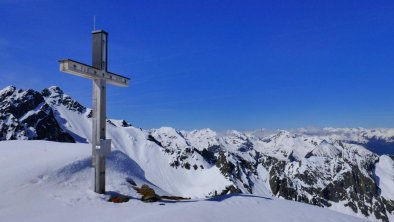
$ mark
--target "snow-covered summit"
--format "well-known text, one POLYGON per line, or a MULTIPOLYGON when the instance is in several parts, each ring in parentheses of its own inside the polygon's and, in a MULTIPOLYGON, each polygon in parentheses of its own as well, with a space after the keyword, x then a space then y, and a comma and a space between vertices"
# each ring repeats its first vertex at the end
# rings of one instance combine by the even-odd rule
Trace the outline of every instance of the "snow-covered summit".
POLYGON ((188 201, 165 201, 154 203, 144 203, 138 200, 139 196, 131 187, 127 180, 132 179, 137 185, 148 184, 160 194, 166 193, 145 178, 144 172, 134 160, 119 151, 114 151, 107 160, 107 194, 99 195, 93 192, 91 186, 91 179, 90 156, 91 148, 89 144, 58 143, 45 141, 5 141, 0 143, 0 175, 2 179, 0 189, 2 196, 0 200, 0 221, 28 221, 32 222, 51 221, 67 222, 72 221, 99 221, 104 222, 117 221, 121 222, 126 221, 144 222, 151 221, 184 221, 197 222, 201 221, 212 222, 222 221, 233 222, 246 221, 255 222, 263 220, 271 222, 314 222, 318 217, 319 221, 332 222, 360 222, 365 220, 318 207, 268 196, 244 195, 246 194, 231 195, 209 198, 199 198, 188 201), (129 202, 120 204, 105 201, 111 195, 120 194, 132 197, 129 202))
MULTIPOLYGON (((394 179, 393 163, 386 154, 393 153, 394 129, 339 129, 333 128, 289 130, 245 132, 234 131, 216 132, 210 129, 187 131, 179 131, 170 127, 163 127, 158 129, 144 130, 133 126, 125 121, 107 119, 107 137, 112 139, 113 149, 123 153, 134 162, 143 178, 169 194, 202 198, 208 196, 235 193, 242 193, 283 198, 329 208, 342 212, 374 220, 378 219, 386 221, 394 215, 394 200, 389 188, 394 179)), ((15 87, 8 87, 0 91, 0 140, 49 140, 53 141, 86 143, 90 142, 92 111, 65 94, 59 87, 52 86, 39 92, 34 90, 22 90, 15 87)))
POLYGON ((16 87, 14 86, 8 86, 4 88, 5 89, 0 90, 0 98, 3 98, 8 95, 13 93, 16 89, 16 87))

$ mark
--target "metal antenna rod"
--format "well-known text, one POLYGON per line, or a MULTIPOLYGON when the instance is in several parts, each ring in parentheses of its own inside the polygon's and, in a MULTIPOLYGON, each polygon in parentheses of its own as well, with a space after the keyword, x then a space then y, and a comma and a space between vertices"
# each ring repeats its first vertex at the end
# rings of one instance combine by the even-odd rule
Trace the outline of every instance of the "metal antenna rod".
POLYGON ((94 15, 93 21, 94 19, 93 24, 93 31, 96 31, 96 16, 94 15))

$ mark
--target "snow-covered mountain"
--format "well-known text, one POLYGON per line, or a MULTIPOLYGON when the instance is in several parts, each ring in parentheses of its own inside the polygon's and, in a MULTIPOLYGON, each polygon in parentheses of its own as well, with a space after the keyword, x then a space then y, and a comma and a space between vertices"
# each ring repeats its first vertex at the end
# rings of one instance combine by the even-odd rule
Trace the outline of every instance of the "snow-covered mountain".
MULTIPOLYGON (((119 151, 112 152, 107 159, 106 184, 107 194, 99 194, 92 192, 91 144, 75 143, 63 143, 44 141, 20 141, 0 141, 0 175, 2 179, 0 183, 0 221, 13 222, 27 221, 32 222, 52 221, 61 222, 82 222, 89 221, 112 222, 155 222, 160 221, 183 222, 215 222, 219 221, 234 222, 246 221, 251 222, 265 221, 270 222, 315 222, 317 217, 322 222, 361 222, 365 220, 322 208, 302 203, 286 200, 282 200, 276 197, 239 194, 221 196, 210 198, 195 198, 191 200, 175 201, 161 201, 150 203, 146 203, 139 200, 139 195, 126 180, 132 179, 139 187, 143 184, 149 184, 139 167, 131 158, 119 151), (128 202, 119 204, 107 201, 109 197, 119 194, 132 198, 128 202)), ((159 188, 155 187, 155 191, 162 192, 159 188)))
MULTIPOLYGON (((208 129, 189 131, 178 131, 169 127, 147 130, 134 127, 126 121, 107 119, 107 136, 113 140, 113 148, 125 154, 135 162, 135 169, 141 177, 162 192, 168 194, 199 198, 232 193, 243 193, 283 198, 325 207, 345 213, 374 220, 388 221, 394 218, 394 163, 392 157, 383 153, 394 154, 394 129, 368 129, 358 128, 341 129, 331 128, 268 132, 263 130, 252 132, 227 131, 218 133, 208 129)), ((86 143, 90 141, 92 111, 66 95, 59 87, 51 87, 40 92, 32 90, 21 90, 11 86, 0 91, 0 140, 43 140, 86 143)))

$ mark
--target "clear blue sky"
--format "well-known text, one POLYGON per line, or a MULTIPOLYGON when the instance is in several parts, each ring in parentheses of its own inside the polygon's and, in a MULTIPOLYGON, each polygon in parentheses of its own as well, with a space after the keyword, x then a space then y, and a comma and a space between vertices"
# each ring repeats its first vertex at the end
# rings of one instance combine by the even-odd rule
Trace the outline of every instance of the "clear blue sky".
POLYGON ((174 1, 100 1, 0 0, 0 88, 10 85, 39 90, 52 85, 58 85, 66 92, 87 106, 91 107, 91 81, 59 72, 57 59, 70 58, 87 63, 91 63, 91 36, 93 15, 97 15, 97 27, 109 31, 109 71, 130 76, 132 80, 130 88, 108 87, 108 115, 112 118, 123 118, 140 127, 147 128, 170 126, 180 129, 211 128, 217 130, 231 129, 248 130, 263 128, 294 128, 310 126, 355 127, 394 127, 394 1, 332 1, 247 1, 184 0, 174 1))

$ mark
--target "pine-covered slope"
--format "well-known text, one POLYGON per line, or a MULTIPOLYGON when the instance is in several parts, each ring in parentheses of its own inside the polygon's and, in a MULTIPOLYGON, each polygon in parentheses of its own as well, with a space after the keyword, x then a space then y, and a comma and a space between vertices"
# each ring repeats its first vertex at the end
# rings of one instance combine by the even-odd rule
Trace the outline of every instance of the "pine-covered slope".
MULTIPOLYGON (((108 119, 107 124, 107 136, 113 140, 113 148, 121 151, 135 161, 145 179, 167 193, 182 196, 201 197, 232 193, 249 193, 259 195, 270 195, 330 208, 342 212, 375 220, 388 221, 394 214, 394 193, 392 189, 394 182, 394 161, 389 155, 380 155, 384 150, 391 154, 394 149, 394 129, 344 129, 326 128, 322 130, 303 129, 292 131, 278 131, 269 133, 229 131, 218 133, 208 129, 189 131, 178 131, 170 127, 148 130, 139 129, 124 121, 108 119)), ((0 91, 0 140, 28 139, 86 143, 90 141, 91 127, 91 110, 83 106, 66 94, 58 87, 51 87, 40 92, 32 90, 21 90, 14 87, 8 87, 0 91)))

